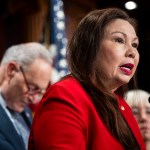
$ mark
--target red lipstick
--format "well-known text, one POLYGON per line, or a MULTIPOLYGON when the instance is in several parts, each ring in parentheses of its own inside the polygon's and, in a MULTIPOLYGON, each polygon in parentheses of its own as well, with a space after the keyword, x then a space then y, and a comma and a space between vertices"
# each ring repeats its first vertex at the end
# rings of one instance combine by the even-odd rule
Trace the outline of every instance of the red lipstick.
POLYGON ((122 71, 127 75, 131 75, 132 74, 132 70, 134 66, 134 65, 130 63, 126 63, 128 64, 125 64, 121 66, 120 67, 121 71, 122 71))

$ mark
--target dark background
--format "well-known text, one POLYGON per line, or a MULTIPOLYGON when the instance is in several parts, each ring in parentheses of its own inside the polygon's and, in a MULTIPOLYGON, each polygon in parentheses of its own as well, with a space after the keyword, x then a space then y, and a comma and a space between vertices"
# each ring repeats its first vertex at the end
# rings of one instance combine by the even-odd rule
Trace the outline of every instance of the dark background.
MULTIPOLYGON (((50 39, 50 28, 49 30, 50 24, 50 0, 0 0, 0 59, 7 48, 14 44, 25 42, 35 41, 39 42, 44 41, 48 46, 50 39)), ((138 34, 140 41, 139 51, 140 55, 140 62, 138 68, 137 76, 139 88, 146 90, 150 93, 150 4, 149 0, 136 0, 138 7, 136 10, 128 11, 124 8, 124 3, 128 1, 124 0, 63 0, 64 4, 64 9, 66 20, 66 32, 68 40, 70 39, 77 25, 82 18, 90 11, 94 9, 100 8, 113 7, 118 7, 123 9, 127 11, 131 17, 134 17, 138 22, 139 29, 138 34)))

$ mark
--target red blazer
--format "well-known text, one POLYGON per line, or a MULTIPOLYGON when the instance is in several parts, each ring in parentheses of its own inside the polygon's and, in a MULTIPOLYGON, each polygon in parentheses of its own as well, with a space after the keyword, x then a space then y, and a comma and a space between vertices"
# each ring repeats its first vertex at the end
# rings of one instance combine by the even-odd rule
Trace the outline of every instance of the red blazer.
MULTIPOLYGON (((51 86, 47 91, 39 105, 38 110, 35 114, 30 135, 29 142, 29 150, 125 150, 122 146, 114 136, 110 133, 101 119, 98 114, 94 106, 90 97, 82 87, 78 81, 71 77, 51 86)), ((145 146, 136 121, 132 114, 131 110, 124 100, 118 97, 119 102, 120 106, 120 110, 125 118, 137 140, 137 141, 141 147, 141 150, 145 150, 145 146)))

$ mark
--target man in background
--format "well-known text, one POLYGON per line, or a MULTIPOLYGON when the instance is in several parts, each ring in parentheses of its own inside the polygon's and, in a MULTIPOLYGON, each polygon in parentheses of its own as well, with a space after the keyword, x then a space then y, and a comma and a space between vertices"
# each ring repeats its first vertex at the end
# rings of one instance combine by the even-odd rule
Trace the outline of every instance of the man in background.
POLYGON ((49 84, 51 76, 52 70, 52 64, 50 56, 48 50, 44 46, 40 44, 35 42, 20 44, 11 47, 7 49, 2 59, 0 69, 0 78, 1 82, 0 89, 0 143, 0 149, 5 150, 27 150, 28 136, 29 136, 30 128, 32 121, 32 114, 27 105, 37 103, 37 99, 40 99, 49 84))

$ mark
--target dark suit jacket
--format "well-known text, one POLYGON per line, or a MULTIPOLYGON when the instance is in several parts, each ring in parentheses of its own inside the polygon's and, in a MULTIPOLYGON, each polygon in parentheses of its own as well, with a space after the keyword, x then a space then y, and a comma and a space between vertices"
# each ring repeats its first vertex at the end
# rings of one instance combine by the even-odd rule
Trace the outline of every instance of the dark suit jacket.
MULTIPOLYGON (((13 123, 11 121, 7 115, 5 111, 0 104, 0 149, 3 150, 25 150, 24 144, 21 137, 19 135, 14 127, 13 123)), ((31 125, 32 117, 32 115, 30 111, 29 108, 26 108, 24 112, 21 114, 27 123, 27 124, 30 128, 31 125)))

